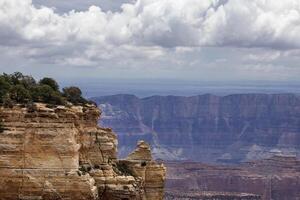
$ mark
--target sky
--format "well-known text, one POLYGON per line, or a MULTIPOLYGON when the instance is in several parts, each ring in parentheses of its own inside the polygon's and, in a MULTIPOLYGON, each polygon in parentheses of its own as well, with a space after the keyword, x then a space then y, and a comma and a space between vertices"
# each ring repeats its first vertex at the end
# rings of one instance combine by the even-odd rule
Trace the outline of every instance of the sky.
POLYGON ((48 76, 60 79, 140 79, 218 81, 297 81, 300 76, 300 0, 294 0, 156 0, 32 0, 0 0, 0 72, 10 73, 18 71, 38 77, 48 76))

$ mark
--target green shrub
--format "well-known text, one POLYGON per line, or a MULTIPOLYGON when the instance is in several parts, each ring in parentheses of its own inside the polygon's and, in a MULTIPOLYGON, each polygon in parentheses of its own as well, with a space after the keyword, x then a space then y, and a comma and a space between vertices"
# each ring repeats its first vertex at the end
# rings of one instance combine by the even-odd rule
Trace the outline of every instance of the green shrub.
POLYGON ((19 79, 19 83, 25 87, 26 89, 30 89, 32 87, 36 85, 36 82, 34 78, 30 76, 23 76, 23 77, 20 81, 19 79))
POLYGON ((60 92, 53 90, 53 88, 48 85, 38 85, 32 88, 31 87, 31 92, 32 100, 36 102, 42 102, 57 105, 64 105, 65 103, 65 101, 60 92))
POLYGON ((63 89, 63 93, 59 91, 59 85, 54 79, 50 78, 43 78, 37 83, 35 79, 31 76, 24 75, 20 72, 16 72, 10 75, 3 73, 0 77, 0 104, 1 104, 7 107, 12 107, 14 103, 18 103, 25 104, 29 102, 38 102, 45 103, 53 105, 67 105, 66 100, 76 105, 88 104, 88 101, 82 97, 82 91, 77 87, 72 86, 63 89))
POLYGON ((13 84, 13 85, 17 85, 21 83, 20 82, 24 77, 24 75, 20 72, 14 72, 13 74, 9 75, 10 79, 13 84))
POLYGON ((25 103, 31 100, 31 97, 29 91, 25 89, 26 88, 22 85, 18 85, 20 84, 12 86, 9 92, 10 94, 10 98, 14 101, 20 103, 25 103))
POLYGON ((53 90, 50 86, 46 85, 37 85, 33 87, 32 87, 30 91, 31 93, 32 100, 35 102, 42 102, 47 101, 50 95, 53 91, 53 90))
POLYGON ((65 105, 66 103, 66 101, 60 92, 54 91, 51 95, 51 97, 48 103, 56 105, 65 105))
POLYGON ((3 99, 8 93, 11 86, 7 80, 6 82, 6 79, 4 77, 0 76, 0 103, 3 103, 3 99))
POLYGON ((2 100, 3 102, 3 106, 9 108, 13 108, 14 103, 8 94, 4 96, 2 100))
POLYGON ((71 86, 73 87, 67 87, 63 88, 63 94, 69 102, 70 102, 74 104, 84 104, 88 103, 88 101, 82 97, 82 94, 81 90, 77 87, 71 86))
POLYGON ((59 91, 59 86, 57 82, 53 79, 51 78, 46 77, 42 79, 39 81, 40 86, 41 85, 47 85, 51 87, 54 91, 59 91))
POLYGON ((117 161, 116 166, 117 171, 121 172, 121 175, 130 176, 134 175, 133 174, 132 170, 124 163, 122 162, 118 162, 117 161))

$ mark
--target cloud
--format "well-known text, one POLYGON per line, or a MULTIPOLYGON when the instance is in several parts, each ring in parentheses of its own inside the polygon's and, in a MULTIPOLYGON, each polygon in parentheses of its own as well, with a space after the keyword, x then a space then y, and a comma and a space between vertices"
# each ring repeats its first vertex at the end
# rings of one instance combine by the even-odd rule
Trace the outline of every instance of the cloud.
POLYGON ((91 6, 93 5, 98 6, 105 10, 119 11, 122 4, 127 3, 134 2, 135 0, 85 0, 74 0, 70 1, 54 0, 33 0, 33 4, 39 6, 43 5, 44 6, 51 7, 55 8, 55 11, 62 13, 67 12, 71 10, 77 10, 79 11, 86 10, 91 6))
POLYGON ((275 61, 279 59, 282 55, 283 54, 279 51, 268 51, 264 50, 264 51, 260 49, 261 50, 256 50, 256 52, 251 53, 244 56, 244 60, 246 61, 250 61, 263 62, 267 62, 267 63, 275 61))
MULTIPOLYGON (((300 49, 300 0, 294 0, 177 0, 138 0, 133 3, 123 4, 118 12, 104 11, 99 7, 91 6, 87 11, 71 11, 67 13, 56 13, 54 8, 33 5, 32 0, 0 0, 0 46, 21 52, 28 58, 63 64, 96 65, 106 60, 119 58, 150 59, 163 56, 173 49, 175 53, 197 47, 209 47, 266 48, 284 51, 284 50, 300 49)), ((266 59, 273 58, 267 55, 266 59)))

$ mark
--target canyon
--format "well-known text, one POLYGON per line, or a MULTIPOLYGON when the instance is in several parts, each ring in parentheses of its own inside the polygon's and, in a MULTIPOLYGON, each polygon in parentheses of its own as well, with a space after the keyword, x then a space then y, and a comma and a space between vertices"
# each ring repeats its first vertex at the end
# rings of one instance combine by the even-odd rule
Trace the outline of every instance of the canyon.
POLYGON ((0 107, 1 130, 0 137, 0 200, 80 200, 156 200, 163 199, 166 168, 163 164, 154 161, 151 154, 150 146, 143 141, 139 141, 135 150, 125 159, 117 160, 117 136, 110 128, 102 128, 97 125, 101 111, 93 105, 75 106, 56 106, 39 103, 28 106, 18 104, 8 107, 0 107))
POLYGON ((190 97, 178 97, 172 96, 162 97, 156 96, 141 99, 132 95, 117 95, 92 99, 98 103, 100 109, 91 104, 80 106, 56 106, 39 103, 30 106, 18 104, 11 107, 0 107, 1 130, 0 137, 0 200, 57 200, 83 199, 96 200, 187 200, 191 199, 204 200, 300 200, 300 162, 298 157, 300 125, 300 100, 297 95, 287 94, 270 95, 256 94, 222 96, 204 95, 190 97), (120 152, 121 159, 118 158, 118 148, 120 152))
POLYGON ((225 96, 217 96, 208 94, 188 97, 176 96, 155 96, 140 98, 133 95, 122 94, 92 98, 103 111, 103 118, 98 122, 104 126, 112 127, 118 132, 120 156, 124 158, 137 141, 143 139, 151 144, 153 154, 156 159, 163 160, 168 169, 167 172, 165 200, 190 200, 194 199, 201 200, 213 199, 218 200, 296 200, 300 199, 300 163, 299 159, 300 147, 300 96, 293 94, 237 94, 225 96))
POLYGON ((170 199, 205 199, 209 196, 219 200, 247 199, 276 200, 300 200, 300 161, 293 156, 273 156, 273 157, 257 161, 248 162, 238 165, 213 165, 191 162, 172 162, 166 163, 168 170, 166 189, 166 196, 170 199))
POLYGON ((133 95, 120 94, 116 95, 91 98, 103 111, 103 116, 99 123, 104 126, 111 127, 118 133, 119 141, 120 156, 125 157, 139 139, 145 140, 151 144, 154 157, 158 159, 169 160, 190 160, 208 163, 238 163, 267 158, 278 154, 299 156, 300 148, 300 96, 293 94, 237 94, 225 96, 217 96, 208 94, 188 97, 178 96, 154 96, 143 98, 139 98, 133 95))

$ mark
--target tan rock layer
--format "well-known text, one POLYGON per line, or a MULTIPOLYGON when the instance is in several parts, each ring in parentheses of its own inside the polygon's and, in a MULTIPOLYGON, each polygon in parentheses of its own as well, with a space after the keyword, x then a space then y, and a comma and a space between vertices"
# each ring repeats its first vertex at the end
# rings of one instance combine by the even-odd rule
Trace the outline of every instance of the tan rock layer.
POLYGON ((163 198, 163 189, 165 177, 165 167, 152 161, 150 148, 147 144, 142 142, 138 145, 138 149, 130 156, 128 161, 117 161, 117 138, 111 129, 105 129, 97 126, 97 121, 101 112, 93 106, 67 108, 61 106, 50 108, 43 104, 36 104, 36 110, 29 110, 16 105, 13 109, 0 107, 0 118, 6 130, 0 134, 0 200, 11 200, 24 199, 37 200, 41 199, 50 200, 54 199, 75 200, 80 199, 95 200, 99 199, 114 200, 137 199, 158 200, 163 198), (138 152, 144 153, 129 159, 138 152))

